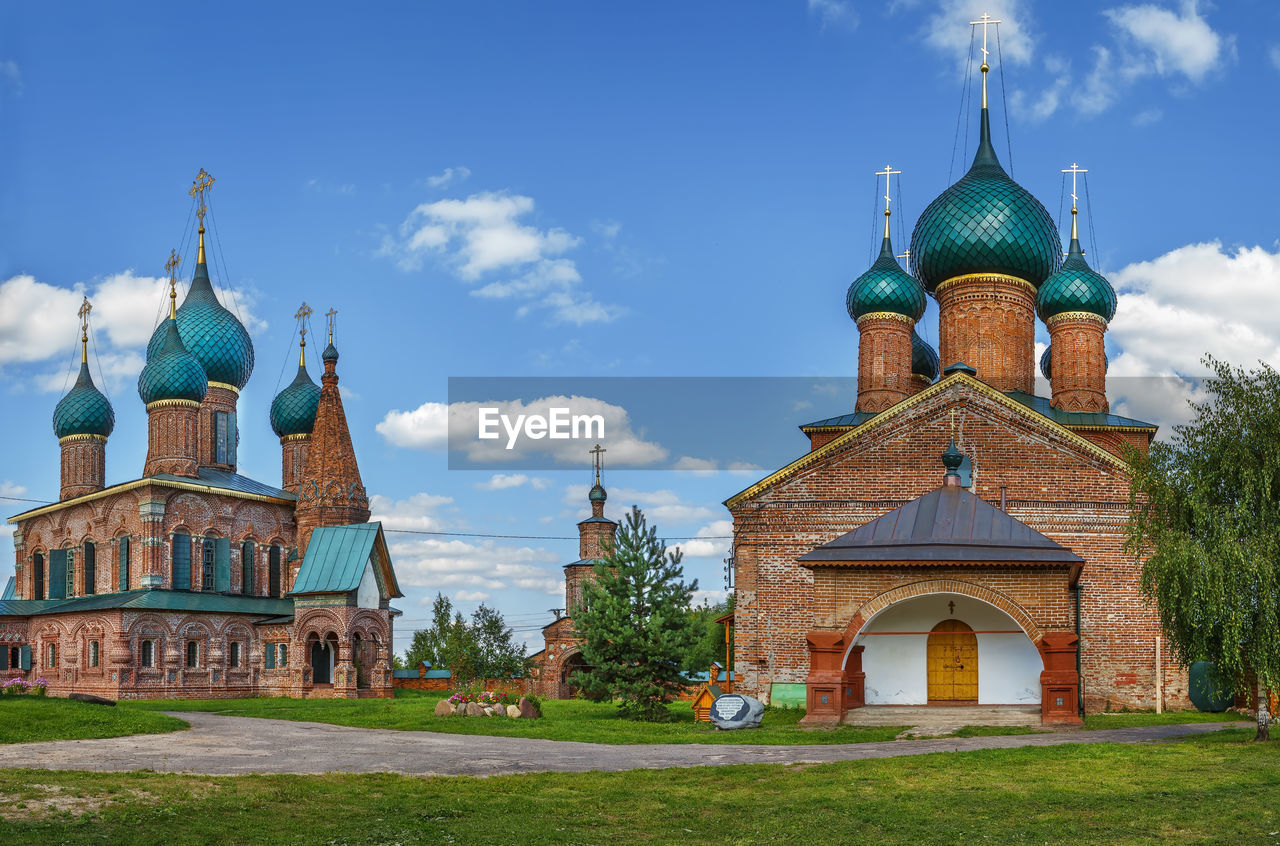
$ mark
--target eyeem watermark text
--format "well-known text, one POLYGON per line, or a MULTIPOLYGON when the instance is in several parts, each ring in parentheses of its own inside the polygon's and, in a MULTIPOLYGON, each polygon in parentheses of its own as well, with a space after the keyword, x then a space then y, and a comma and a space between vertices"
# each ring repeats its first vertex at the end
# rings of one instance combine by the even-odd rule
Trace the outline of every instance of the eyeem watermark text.
POLYGON ((535 414, 517 414, 513 419, 496 407, 480 407, 478 411, 478 439, 499 439, 504 431, 507 437, 506 450, 513 450, 521 435, 533 440, 547 438, 555 440, 582 439, 605 439, 604 417, 599 415, 573 414, 569 408, 551 407, 547 415, 535 414))

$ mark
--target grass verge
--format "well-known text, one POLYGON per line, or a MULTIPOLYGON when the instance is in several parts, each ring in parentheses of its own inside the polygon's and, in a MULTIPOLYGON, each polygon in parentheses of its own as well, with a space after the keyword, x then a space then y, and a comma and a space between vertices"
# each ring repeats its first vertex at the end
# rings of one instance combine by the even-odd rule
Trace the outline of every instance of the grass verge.
POLYGON ((1278 744, 1248 744, 1249 730, 1238 729, 1174 743, 1154 745, 1080 745, 946 754, 818 765, 757 765, 611 773, 547 774, 487 778, 415 778, 387 775, 197 777, 148 773, 119 774, 0 770, 0 808, 6 844, 91 843, 225 844, 510 842, 535 843, 664 842, 856 842, 883 844, 1015 843, 1072 844, 1276 843, 1280 836, 1278 744))
POLYGON ((0 744, 8 744, 55 740, 100 738, 149 733, 161 733, 185 729, 188 725, 185 721, 163 714, 122 706, 112 707, 88 704, 66 699, 23 695, 19 696, 0 696, 0 744))

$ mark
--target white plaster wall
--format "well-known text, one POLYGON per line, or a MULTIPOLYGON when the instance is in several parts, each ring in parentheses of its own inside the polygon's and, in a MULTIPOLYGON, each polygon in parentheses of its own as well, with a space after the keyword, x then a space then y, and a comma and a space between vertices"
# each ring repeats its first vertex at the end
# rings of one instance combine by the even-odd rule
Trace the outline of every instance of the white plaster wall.
POLYGON ((922 705, 927 703, 927 634, 942 620, 953 618, 966 622, 978 635, 978 700, 980 704, 1038 704, 1040 700, 1039 677, 1043 664, 1037 649, 1013 619, 993 606, 964 595, 934 594, 894 605, 872 619, 864 628, 855 643, 862 646, 867 705, 922 705))
POLYGON ((374 572, 372 562, 367 560, 363 575, 357 591, 357 607, 371 609, 378 609, 380 597, 374 572))

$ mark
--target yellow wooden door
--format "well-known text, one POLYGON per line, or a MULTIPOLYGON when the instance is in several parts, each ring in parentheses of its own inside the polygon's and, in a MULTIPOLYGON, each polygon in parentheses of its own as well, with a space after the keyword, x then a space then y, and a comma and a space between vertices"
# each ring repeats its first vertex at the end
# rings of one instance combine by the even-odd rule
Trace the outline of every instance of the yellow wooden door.
POLYGON ((950 619, 943 621, 933 628, 927 640, 928 695, 929 701, 977 701, 977 639, 970 626, 959 620, 950 619))

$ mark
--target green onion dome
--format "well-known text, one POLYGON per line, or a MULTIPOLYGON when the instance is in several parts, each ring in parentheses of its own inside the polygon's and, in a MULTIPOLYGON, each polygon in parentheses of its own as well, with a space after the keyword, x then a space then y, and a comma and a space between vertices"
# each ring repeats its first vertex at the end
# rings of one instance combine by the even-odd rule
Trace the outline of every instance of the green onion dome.
POLYGON ((322 353, 322 361, 327 362, 331 361, 336 362, 339 358, 339 354, 335 345, 330 341, 322 353))
POLYGON ((1047 345, 1039 361, 1039 366, 1041 373, 1046 380, 1051 380, 1051 345, 1047 345))
POLYGON ((1085 312, 1096 315, 1109 322, 1114 317, 1117 306, 1117 295, 1107 279, 1090 268, 1085 260, 1078 238, 1072 237, 1069 253, 1060 270, 1045 281, 1038 291, 1036 309, 1041 320, 1046 321, 1053 316, 1067 312, 1085 312))
POLYGON ((109 436, 114 426, 114 412, 109 400, 97 389, 92 380, 86 358, 82 356, 81 368, 76 381, 69 392, 57 403, 53 415, 53 427, 56 436, 60 439, 70 436, 84 435, 109 436))
POLYGON ((160 337, 160 343, 153 351, 149 345, 147 362, 138 378, 138 392, 144 403, 148 405, 161 400, 186 400, 200 402, 206 394, 208 382, 205 371, 199 360, 186 349, 181 338, 177 320, 171 316, 159 328, 163 333, 160 337))
MULTIPOLYGON (((247 382, 254 367, 254 350, 249 334, 237 318, 220 303, 212 287, 206 263, 200 260, 196 267, 191 287, 177 313, 177 325, 183 344, 202 366, 209 381, 229 384, 240 390, 247 382)), ((164 325, 157 328, 148 345, 148 358, 163 344, 164 325)))
POLYGON ((968 274, 995 273, 1016 277, 1038 286, 1056 270, 1061 263, 1060 242, 1054 222, 1041 203, 1009 177, 999 162, 991 143, 988 109, 981 110, 980 142, 970 170, 926 207, 914 229, 910 248, 913 274, 932 294, 943 281, 968 274))
POLYGON ((912 374, 925 377, 931 382, 936 381, 940 372, 940 362, 938 353, 912 329, 912 374))
POLYGON ((919 319, 924 313, 926 304, 924 291, 914 278, 902 270, 894 256, 890 240, 887 233, 882 242, 881 252, 871 267, 851 284, 848 290, 846 301, 848 313, 855 321, 867 314, 885 312, 902 315, 914 321, 919 319))
POLYGON ((598 482, 590 489, 588 497, 590 502, 599 502, 604 503, 607 499, 607 492, 598 482))
POLYGON ((291 435, 311 433, 315 422, 321 389, 310 379, 304 363, 300 363, 297 374, 293 382, 275 397, 270 408, 270 423, 276 435, 282 438, 291 435))

